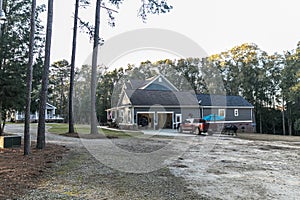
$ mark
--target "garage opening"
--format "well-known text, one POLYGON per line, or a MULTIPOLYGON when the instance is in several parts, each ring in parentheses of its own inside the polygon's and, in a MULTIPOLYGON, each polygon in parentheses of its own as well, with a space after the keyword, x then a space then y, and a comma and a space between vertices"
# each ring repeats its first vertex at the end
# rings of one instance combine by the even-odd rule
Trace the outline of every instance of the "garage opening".
POLYGON ((137 123, 139 128, 152 129, 154 129, 154 113, 137 113, 137 123))
POLYGON ((173 127, 173 113, 158 113, 158 129, 172 129, 173 127))

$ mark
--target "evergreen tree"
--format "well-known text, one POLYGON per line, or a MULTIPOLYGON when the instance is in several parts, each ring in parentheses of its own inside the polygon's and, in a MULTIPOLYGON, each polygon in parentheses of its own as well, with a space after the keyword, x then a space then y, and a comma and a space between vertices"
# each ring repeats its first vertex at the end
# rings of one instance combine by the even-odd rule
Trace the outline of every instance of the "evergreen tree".
MULTIPOLYGON (((31 5, 31 1, 27 0, 5 0, 3 3, 3 9, 5 10, 7 17, 7 22, 3 25, 1 27, 2 36, 0 38, 0 111, 1 118, 0 116, 0 134, 3 133, 7 113, 15 111, 24 111, 25 104, 26 70, 28 65, 29 49, 31 5)), ((44 6, 42 6, 37 8, 37 14, 35 17, 36 23, 36 29, 34 49, 33 51, 35 55, 43 45, 43 39, 41 35, 43 28, 38 17, 38 14, 44 10, 44 6)))
POLYGON ((46 37, 45 50, 45 59, 43 71, 42 82, 42 87, 40 92, 39 105, 39 115, 38 124, 37 139, 37 143, 36 148, 39 149, 44 149, 45 147, 45 113, 47 100, 47 96, 49 73, 50 62, 51 44, 52 33, 53 15, 53 0, 48 0, 48 4, 47 25, 46 37))
POLYGON ((34 52, 34 45, 35 25, 36 5, 36 0, 32 0, 31 19, 30 25, 31 27, 30 33, 29 52, 29 59, 27 69, 27 77, 26 86, 26 108, 25 115, 24 134, 24 155, 29 155, 30 153, 30 113, 31 101, 32 81, 32 76, 34 52))

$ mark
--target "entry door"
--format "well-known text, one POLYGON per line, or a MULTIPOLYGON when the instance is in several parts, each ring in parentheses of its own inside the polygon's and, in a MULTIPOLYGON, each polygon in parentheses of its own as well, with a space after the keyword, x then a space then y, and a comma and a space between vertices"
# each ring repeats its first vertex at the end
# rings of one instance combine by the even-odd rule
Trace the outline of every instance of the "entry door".
POLYGON ((176 114, 175 117, 176 128, 178 128, 178 126, 181 122, 182 124, 182 114, 176 114))

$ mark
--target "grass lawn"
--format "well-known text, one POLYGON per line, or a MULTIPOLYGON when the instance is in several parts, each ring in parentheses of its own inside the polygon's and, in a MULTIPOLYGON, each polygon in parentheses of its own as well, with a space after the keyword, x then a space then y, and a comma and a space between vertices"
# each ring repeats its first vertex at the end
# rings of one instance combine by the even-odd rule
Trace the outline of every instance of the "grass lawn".
POLYGON ((98 128, 99 134, 90 134, 90 126, 88 125, 75 125, 75 134, 68 134, 68 124, 62 123, 50 123, 46 125, 49 127, 48 132, 61 135, 75 137, 80 137, 89 139, 102 138, 125 138, 139 136, 143 134, 142 132, 132 131, 114 130, 110 130, 103 128, 98 128))
POLYGON ((300 136, 291 136, 277 135, 269 134, 251 133, 238 133, 237 137, 243 139, 252 140, 269 141, 278 141, 295 142, 300 142, 300 136))

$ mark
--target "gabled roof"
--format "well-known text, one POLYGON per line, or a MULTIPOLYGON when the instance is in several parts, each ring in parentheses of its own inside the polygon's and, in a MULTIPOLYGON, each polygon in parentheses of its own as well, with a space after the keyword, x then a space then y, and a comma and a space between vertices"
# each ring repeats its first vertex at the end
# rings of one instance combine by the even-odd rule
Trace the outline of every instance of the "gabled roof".
POLYGON ((140 80, 132 79, 128 80, 125 84, 125 89, 129 89, 133 90, 140 89, 148 89, 153 90, 154 87, 155 89, 159 88, 163 90, 167 90, 178 91, 178 89, 166 78, 162 75, 157 75, 157 76, 149 78, 145 80, 140 80), (163 82, 166 84, 161 84, 161 82, 157 80, 165 81, 163 82), (158 86, 160 87, 157 87, 158 86))
POLYGON ((146 85, 151 81, 149 80, 138 80, 133 79, 129 80, 129 81, 125 83, 126 87, 126 89, 131 89, 133 90, 138 89, 146 85))
POLYGON ((132 105, 137 106, 151 106, 155 105, 170 106, 198 106, 198 104, 196 96, 189 92, 168 91, 166 90, 146 90, 138 89, 136 90, 125 90, 125 91, 127 95, 130 99, 132 105))
POLYGON ((57 109, 55 106, 49 103, 46 103, 46 109, 57 109))
POLYGON ((162 75, 161 74, 157 76, 150 79, 150 82, 148 83, 144 86, 139 89, 144 89, 151 88, 151 84, 155 84, 155 82, 157 82, 158 81, 158 82, 158 84, 160 84, 159 82, 163 82, 162 81, 163 79, 165 83, 166 83, 167 87, 164 87, 165 89, 175 91, 179 91, 169 80, 162 75), (159 81, 158 80, 159 80, 160 78, 160 81, 159 81))
POLYGON ((223 95, 219 95, 201 94, 197 94, 197 98, 200 105, 203 106, 218 106, 237 107, 252 107, 254 106, 242 97, 241 96, 237 96, 227 95, 228 96, 223 95))

